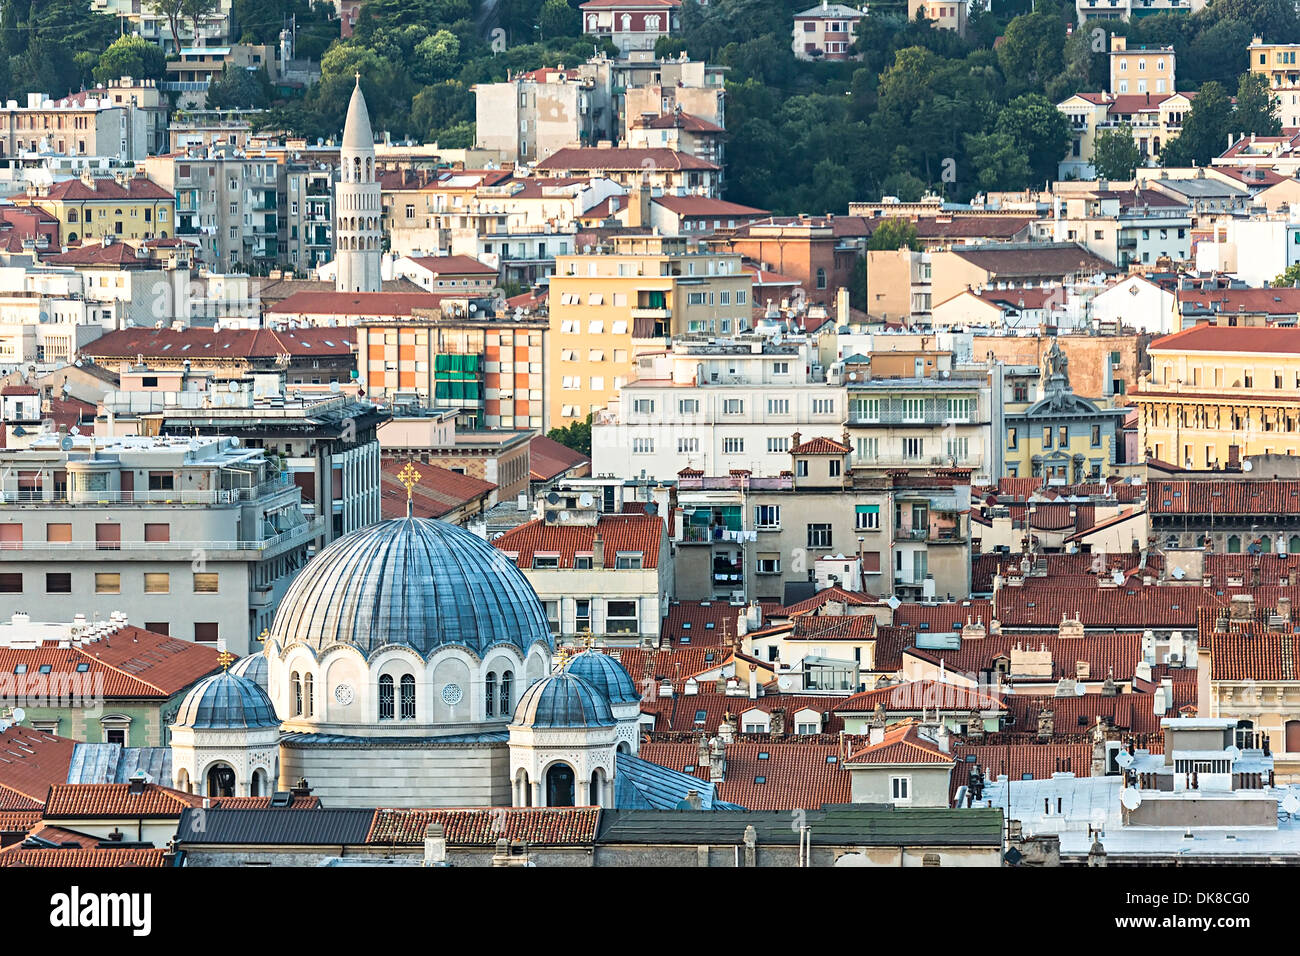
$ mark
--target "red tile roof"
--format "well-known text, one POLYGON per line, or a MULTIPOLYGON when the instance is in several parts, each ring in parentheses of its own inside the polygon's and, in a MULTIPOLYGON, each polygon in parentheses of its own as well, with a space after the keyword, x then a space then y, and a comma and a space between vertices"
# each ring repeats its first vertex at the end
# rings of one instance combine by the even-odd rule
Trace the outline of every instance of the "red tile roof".
POLYGON ((463 255, 453 255, 449 256, 429 256, 413 257, 412 261, 438 275, 462 275, 493 276, 497 275, 497 270, 483 263, 471 256, 463 255))
POLYGON ((546 159, 534 165, 537 170, 599 170, 642 171, 648 159, 654 165, 650 168, 668 170, 719 170, 718 166, 686 153, 666 148, 632 148, 566 147, 558 150, 546 159))
POLYGON ((1253 633, 1215 633, 1210 644, 1211 652, 1210 679, 1218 681, 1292 681, 1300 679, 1295 662, 1300 656, 1300 635, 1271 632, 1252 627, 1253 633))
POLYGON ((321 315, 371 317, 409 317, 416 308, 435 308, 448 296, 431 292, 373 292, 299 291, 269 306, 266 310, 267 316, 284 315, 321 315))
POLYGON ((1288 316, 1300 314, 1300 290, 1292 287, 1266 288, 1220 289, 1178 289, 1176 294, 1181 311, 1190 308, 1222 313, 1251 312, 1288 316))
POLYGON ((882 739, 875 743, 869 744, 853 753, 845 761, 849 764, 912 765, 928 764, 933 765, 953 764, 953 755, 942 751, 938 744, 920 736, 918 725, 909 720, 894 725, 886 729, 882 739))
POLYGON ((377 809, 365 842, 369 844, 396 845, 422 845, 428 824, 441 823, 449 846, 494 846, 498 839, 521 840, 535 846, 582 846, 594 843, 599 823, 600 809, 595 807, 570 808, 475 808, 453 809, 377 809))
MULTIPOLYGON (((768 693, 755 698, 718 693, 711 682, 702 682, 696 695, 677 693, 672 697, 651 697, 642 702, 641 713, 656 717, 651 732, 656 735, 668 733, 716 733, 728 714, 734 715, 743 729, 742 716, 755 709, 770 714, 779 709, 785 712, 784 735, 774 735, 769 739, 807 742, 809 738, 796 735, 798 711, 815 710, 819 716, 822 734, 836 734, 844 728, 843 720, 834 713, 834 707, 842 698, 833 696, 768 693)), ((743 739, 751 741, 765 739, 759 735, 745 734, 743 739)))
POLYGON ((1012 651, 1017 645, 1031 651, 1048 650, 1053 663, 1051 677, 1041 680, 1054 682, 1062 678, 1075 678, 1077 662, 1086 662, 1089 667, 1089 680, 1100 681, 1112 674, 1116 681, 1130 681, 1142 656, 1142 633, 1114 634, 1092 634, 1079 638, 1060 638, 1049 634, 1005 633, 980 639, 964 640, 958 650, 909 648, 903 654, 937 664, 941 662, 947 671, 978 678, 981 672, 993 669, 995 658, 1010 658, 1012 651))
POLYGON ((1199 324, 1153 341, 1148 347, 1148 352, 1215 352, 1288 356, 1300 354, 1300 328, 1287 328, 1272 326, 1226 326, 1199 324))
POLYGON ((661 540, 664 530, 664 521, 658 516, 618 514, 600 516, 597 526, 548 525, 541 519, 536 519, 509 531, 491 543, 504 552, 517 553, 516 562, 521 569, 531 569, 535 553, 557 554, 559 568, 573 568, 575 554, 592 552, 594 537, 598 531, 603 541, 606 568, 613 568, 618 552, 637 552, 642 554, 642 566, 647 569, 658 568, 661 540))
POLYGON ((1197 608, 1206 604, 1227 604, 1227 598, 1212 593, 1206 588, 1153 586, 1149 587, 1085 588, 1004 588, 997 594, 997 616, 1004 628, 1056 628, 1064 616, 1078 614, 1085 627, 1098 628, 1136 629, 1195 626, 1197 608))
POLYGON ((34 808, 29 810, 0 810, 0 832, 8 833, 27 832, 40 823, 43 808, 34 808))
POLYGON ((887 714, 891 712, 940 709, 961 711, 980 710, 1005 710, 1007 706, 1001 696, 962 686, 930 680, 906 682, 859 693, 842 700, 834 709, 840 715, 848 713, 873 713, 878 704, 883 704, 887 714))
POLYGON ((1205 479, 1186 481, 1158 480, 1151 482, 1147 508, 1153 514, 1187 514, 1200 515, 1223 514, 1256 515, 1300 514, 1300 480, 1284 480, 1205 479))
POLYGON ((568 472, 572 469, 590 466, 592 458, 538 433, 530 442, 529 450, 530 460, 530 479, 536 481, 550 481, 568 472))
POLYGON ((167 865, 164 848, 139 848, 133 847, 111 848, 104 847, 90 848, 26 848, 18 843, 0 851, 0 867, 59 867, 82 868, 125 867, 162 867, 167 865))
POLYGON ((41 260, 46 264, 60 266, 85 266, 116 267, 120 269, 146 269, 155 268, 156 264, 146 255, 138 255, 135 248, 125 242, 114 242, 110 244, 88 243, 64 252, 46 255, 41 260))
POLYGON ((803 442, 792 448, 790 453, 796 455, 845 455, 851 451, 850 447, 842 443, 826 437, 816 437, 803 442))
POLYGON ((273 358, 279 355, 330 357, 351 355, 356 339, 355 329, 341 327, 306 328, 278 331, 271 329, 214 329, 203 327, 191 327, 182 330, 130 328, 109 332, 79 349, 80 354, 100 360, 134 361, 137 355, 143 355, 147 362, 153 359, 273 358))
MULTIPOLYGON (((732 651, 730 647, 688 646, 669 649, 620 648, 618 652, 618 661, 638 685, 642 686, 646 677, 652 678, 656 685, 664 679, 671 681, 678 692, 687 679, 717 670, 730 663, 732 659, 732 651)), ((657 699, 657 688, 646 687, 646 701, 657 699)))
POLYGON ((62 784, 51 785, 46 802, 45 820, 88 818, 179 818, 184 808, 201 806, 205 798, 156 784, 145 784, 143 792, 136 794, 128 792, 132 784, 62 784))
POLYGON ((931 632, 940 633, 959 632, 968 619, 973 621, 979 617, 987 627, 993 616, 991 603, 985 599, 935 604, 903 603, 894 611, 893 620, 894 625, 908 625, 918 632, 931 632))
POLYGON ((46 199, 58 201, 75 201, 80 202, 95 201, 110 202, 122 200, 172 200, 174 195, 145 176, 133 176, 124 186, 113 177, 95 178, 93 187, 85 183, 78 177, 51 184, 46 195, 30 196, 24 193, 9 197, 16 205, 31 204, 46 199))
POLYGON ((13 726, 0 735, 0 810, 30 810, 42 807, 51 786, 66 782, 76 741, 41 732, 29 727, 13 726))
POLYGON ((746 609, 732 606, 726 600, 709 602, 675 602, 670 605, 661 627, 661 640, 669 644, 688 638, 690 646, 713 646, 730 643, 737 630, 738 615, 746 609))
POLYGON ((680 129, 700 133, 721 133, 725 130, 716 124, 695 115, 681 111, 668 112, 655 117, 645 124, 645 128, 656 129, 680 129))
POLYGON ((1023 779, 1050 779, 1056 772, 1071 772, 1077 777, 1091 777, 1092 746, 1089 742, 1049 743, 1025 742, 1008 742, 988 744, 954 743, 953 750, 957 763, 950 779, 952 795, 969 780, 969 769, 972 763, 980 767, 990 782, 1004 775, 1013 783, 1023 779))
MULTIPOLYGON (((1140 559, 1127 552, 1101 553, 1058 554, 1035 555, 1034 566, 1046 563, 1046 576, 1031 574, 1024 577, 1023 588, 1093 587, 1099 575, 1108 575, 1113 570, 1118 569, 1128 573, 1137 570, 1140 559)), ((990 553, 972 556, 972 592, 987 593, 992 591, 994 574, 1000 569, 1004 575, 1021 573, 1021 555, 990 553)), ((1165 565, 1164 555, 1150 550, 1147 554, 1146 571, 1158 577, 1165 565)))
POLYGON ((792 617, 815 612, 830 602, 838 602, 850 606, 871 606, 879 603, 879 598, 866 592, 851 591, 837 586, 821 589, 811 597, 771 612, 773 617, 792 617))
POLYGON ((1110 696, 1094 693, 1081 696, 1057 697, 1010 694, 1004 698, 1012 720, 1009 725, 1022 732, 1035 732, 1039 712, 1045 708, 1053 711, 1053 729, 1055 734, 1084 734, 1090 732, 1100 716, 1104 725, 1122 731, 1144 734, 1161 734, 1160 722, 1164 715, 1154 714, 1154 693, 1127 693, 1110 696))
MULTIPOLYGON (((751 810, 817 809, 828 803, 849 803, 852 799, 850 774, 841 768, 839 743, 785 743, 736 740, 726 747, 726 777, 717 786, 717 797, 723 801, 737 803, 751 810)), ((709 779, 710 767, 698 765, 698 744, 694 742, 649 742, 641 744, 639 757, 680 772, 689 765, 696 768, 689 772, 705 782, 709 779)))
POLYGON ((652 201, 678 216, 689 218, 747 218, 766 216, 768 211, 703 196, 656 196, 652 201))
MULTIPOLYGON (((415 466, 419 476, 417 484, 411 489, 412 512, 416 517, 439 518, 474 501, 487 498, 499 487, 494 483, 427 463, 420 463, 415 466)), ((408 497, 407 489, 397 476, 408 461, 402 459, 382 459, 380 469, 381 512, 385 519, 405 517, 408 497)))

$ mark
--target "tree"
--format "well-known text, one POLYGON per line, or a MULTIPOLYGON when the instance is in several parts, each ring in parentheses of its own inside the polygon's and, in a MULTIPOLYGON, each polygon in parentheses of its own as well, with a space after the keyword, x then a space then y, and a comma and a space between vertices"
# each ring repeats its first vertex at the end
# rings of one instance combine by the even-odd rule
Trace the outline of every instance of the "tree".
POLYGON ((875 251, 895 251, 905 246, 913 251, 921 251, 921 245, 915 223, 902 218, 887 218, 882 221, 871 234, 867 243, 867 249, 875 251))
POLYGON ((590 413, 584 421, 575 421, 567 426, 553 428, 548 432, 546 437, 586 456, 590 456, 592 440, 592 416, 590 413))
POLYGON ((1276 288, 1295 287, 1300 283, 1300 262, 1290 266, 1281 274, 1272 281, 1271 286, 1276 288))
POLYGON ((1213 157, 1223 150, 1233 123, 1232 103, 1222 85, 1211 80, 1202 86, 1184 120, 1181 134, 1167 144, 1161 154, 1161 162, 1167 166, 1209 165, 1213 157))
POLYGON ((1231 131, 1240 135, 1276 136, 1281 133, 1281 122, 1277 115, 1275 102, 1269 91, 1267 78, 1261 74, 1246 72, 1240 78, 1232 122, 1231 131))
POLYGON ((181 49, 182 45, 180 34, 181 24, 185 15, 185 0, 146 0, 146 9, 153 13, 166 17, 177 50, 181 49))
POLYGON ((212 15, 218 8, 219 0, 181 0, 181 14, 191 21, 194 41, 196 45, 200 44, 202 21, 212 15))
POLYGON ((997 52, 1002 71, 1012 89, 1037 89, 1058 71, 1058 64, 1062 63, 1065 34, 1060 18, 1045 11, 1016 16, 1007 27, 997 52))
POLYGON ((1116 129, 1106 130, 1098 135, 1094 143, 1094 156, 1093 163, 1097 176, 1108 180, 1125 181, 1133 178, 1137 167, 1142 163, 1142 157, 1134 139, 1132 126, 1125 124, 1116 129))
POLYGON ((99 57, 92 73, 96 82, 106 84, 124 77, 161 81, 165 73, 165 57, 162 51, 156 44, 135 35, 125 35, 118 38, 99 57))
POLYGON ((974 170, 975 183, 982 191, 1023 189, 1030 182, 1031 172, 1028 160, 1013 138, 1007 133, 993 132, 986 134, 968 134, 966 138, 967 166, 974 170))
POLYGON ((412 67, 415 76, 427 82, 433 82, 450 77, 455 70, 459 61, 460 51, 460 42, 457 36, 448 30, 442 29, 425 37, 415 46, 412 67))
POLYGON ((264 108, 269 104, 271 96, 270 83, 264 69, 255 71, 228 65, 219 78, 209 84, 206 100, 206 109, 253 109, 264 108))
POLYGON ((1009 102, 998 115, 995 131, 1009 135, 1026 157, 1034 183, 1043 183, 1057 179, 1059 162, 1064 157, 1072 136, 1070 121, 1056 106, 1040 94, 1024 94, 1009 102))
POLYGON ((543 38, 562 37, 575 37, 581 34, 581 17, 579 11, 570 6, 567 0, 544 0, 538 20, 543 38))

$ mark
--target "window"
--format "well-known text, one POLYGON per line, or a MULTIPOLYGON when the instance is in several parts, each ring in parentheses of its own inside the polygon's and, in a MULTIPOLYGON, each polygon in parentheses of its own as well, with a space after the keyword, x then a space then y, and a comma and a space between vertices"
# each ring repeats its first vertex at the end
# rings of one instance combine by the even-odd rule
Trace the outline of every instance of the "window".
POLYGON ((615 569, 625 570, 630 569, 641 569, 643 566, 643 554, 640 552, 618 552, 615 559, 615 569))
POLYGON ((558 569, 559 565, 559 560, 558 555, 552 554, 546 555, 534 554, 532 565, 533 569, 558 569))
POLYGON ((379 682, 378 720, 390 720, 394 718, 395 709, 394 684, 392 675, 381 675, 379 682))
POLYGON ((484 696, 485 704, 485 716, 490 717, 495 716, 496 696, 496 686, 497 678, 495 672, 490 672, 486 675, 485 684, 485 692, 484 696))
POLYGON ((169 593, 169 573, 163 572, 146 572, 144 575, 144 593, 169 593))
POLYGON ((781 571, 780 554, 776 553, 761 553, 757 556, 756 565, 756 572, 760 574, 779 574, 781 571))
POLYGON ((46 573, 46 593, 71 593, 71 574, 67 572, 46 573))
POLYGON ((916 398, 906 398, 901 400, 902 412, 902 419, 905 421, 913 421, 915 422, 924 421, 924 399, 916 398))
POLYGON ((690 453, 697 453, 699 450, 699 438, 678 438, 677 443, 677 451, 679 454, 690 453))
POLYGON ((291 711, 291 716, 297 716, 303 714, 302 685, 300 675, 297 671, 291 672, 291 694, 292 698, 291 711))
POLYGON ((101 550, 120 550, 121 544, 121 529, 120 524, 112 523, 96 523, 96 549, 101 550))
POLYGON ((795 462, 796 468, 796 477, 808 477, 808 459, 800 459, 795 462))
POLYGON ((744 452, 744 438, 733 437, 723 439, 723 450, 725 454, 740 454, 744 452))
POLYGON ((832 542, 831 523, 808 523, 807 528, 807 546, 814 548, 831 548, 832 542))
POLYGON ((97 572, 95 575, 95 593, 100 594, 116 594, 120 593, 120 574, 113 572, 97 572))
POLYGON ((1043 426, 1043 449, 1049 449, 1053 447, 1053 432, 1051 426, 1043 426))
POLYGON ((902 776, 894 776, 890 778, 891 796, 892 801, 897 802, 910 802, 910 777, 902 776))
POLYGON ((1069 426, 1061 425, 1058 430, 1058 448, 1068 448, 1070 443, 1069 426))
POLYGON ((763 529, 780 528, 780 505, 757 505, 755 509, 755 527, 763 529))
POLYGON ((590 607, 590 599, 580 599, 575 601, 575 633, 589 633, 591 630, 590 607))
POLYGON ((606 633, 638 633, 639 625, 636 601, 608 601, 606 605, 606 633))
POLYGON ((652 454, 654 451, 654 442, 653 438, 634 438, 632 442, 632 450, 633 454, 652 454))
POLYGON ((1016 427, 1012 426, 1007 428, 1008 440, 1007 446, 1009 450, 1016 450, 1018 447, 1018 432, 1016 427))
POLYGON ((767 410, 769 415, 788 415, 790 407, 789 399, 768 399, 767 410))
POLYGON ((401 697, 400 720, 415 720, 416 714, 415 677, 410 674, 406 674, 401 677, 400 686, 401 697))
POLYGON ((71 523, 47 523, 46 528, 46 538, 47 542, 71 542, 72 538, 71 523))
POLYGON ((789 373, 789 362, 784 361, 773 362, 773 374, 780 375, 784 375, 789 373))
POLYGON ((878 530, 880 526, 880 506, 875 504, 860 504, 855 506, 855 529, 860 530, 878 530))
POLYGON ((850 406, 851 417, 858 420, 869 421, 878 421, 880 417, 880 400, 875 398, 868 399, 856 398, 851 401, 850 406))
POLYGON ((167 523, 146 523, 144 526, 144 541, 149 542, 170 542, 170 525, 167 523))
POLYGON ((193 576, 193 593, 219 593, 219 574, 215 572, 195 572, 193 576))
POLYGON ((499 702, 499 708, 501 716, 509 716, 512 712, 512 696, 513 672, 507 670, 502 673, 500 685, 499 702))
POLYGON ((817 415, 830 414, 834 414, 835 404, 834 399, 824 398, 815 398, 812 402, 812 412, 817 415))
POLYGON ((903 458, 906 460, 918 460, 923 457, 924 449, 924 439, 917 437, 903 439, 903 458))
POLYGON ((1097 424, 1091 425, 1091 447, 1101 447, 1102 442, 1101 435, 1101 426, 1097 424))
POLYGON ((743 414, 744 410, 744 401, 741 399, 736 399, 725 399, 723 403, 723 413, 731 415, 736 414, 743 414))
POLYGON ((217 622, 196 622, 194 626, 194 640, 198 643, 216 643, 219 638, 219 626, 217 622))
POLYGON ((23 575, 20 573, 14 573, 0 573, 0 593, 22 593, 23 587, 22 579, 23 575))
POLYGON ((653 399, 636 399, 633 403, 633 409, 635 413, 642 414, 653 414, 655 407, 655 403, 653 399))
POLYGON ((856 456, 859 461, 867 461, 877 459, 879 449, 878 438, 873 437, 867 438, 860 437, 856 439, 855 445, 856 449, 856 456))
POLYGON ((699 413, 699 399, 682 399, 678 401, 679 409, 679 414, 686 415, 693 415, 699 413))
POLYGON ((836 477, 840 476, 842 463, 840 459, 836 458, 831 458, 828 463, 828 473, 830 477, 836 477))
POLYGON ((827 281, 826 270, 823 268, 818 268, 816 272, 816 288, 820 290, 826 289, 827 285, 827 281))

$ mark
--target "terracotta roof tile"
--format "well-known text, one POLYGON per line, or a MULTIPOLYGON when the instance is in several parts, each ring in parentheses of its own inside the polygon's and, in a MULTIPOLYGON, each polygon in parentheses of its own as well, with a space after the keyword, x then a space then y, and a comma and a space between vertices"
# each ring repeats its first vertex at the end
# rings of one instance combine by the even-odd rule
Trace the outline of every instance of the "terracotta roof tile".
POLYGON ((879 598, 866 592, 851 591, 837 586, 833 586, 818 591, 813 596, 774 611, 772 616, 783 617, 791 617, 812 613, 833 601, 850 606, 871 606, 879 603, 879 598))
MULTIPOLYGON (((752 699, 746 696, 733 696, 718 693, 710 682, 702 682, 696 695, 677 693, 671 698, 653 697, 642 702, 641 712, 655 717, 652 733, 656 735, 668 733, 716 733, 729 712, 739 718, 749 711, 757 709, 769 714, 778 709, 785 710, 785 736, 797 740, 796 714, 803 710, 815 710, 819 715, 822 734, 836 734, 844 728, 843 720, 834 713, 834 707, 843 698, 823 695, 766 694, 752 699)), ((745 739, 754 740, 756 735, 746 734, 745 739)))
POLYGON ((30 727, 12 726, 0 736, 0 810, 29 810, 43 805, 51 786, 66 782, 76 741, 37 731, 30 727))
POLYGON ((853 713, 872 713, 878 704, 883 704, 887 714, 891 712, 938 709, 959 711, 980 710, 1006 710, 1008 704, 998 695, 958 685, 930 680, 906 682, 859 693, 842 700, 834 709, 838 714, 853 713))
POLYGON ((59 867, 82 868, 125 867, 162 867, 167 865, 165 857, 167 850, 163 848, 79 848, 31 849, 15 844, 0 852, 0 867, 59 867))
POLYGON ((498 839, 526 841, 529 845, 550 846, 582 846, 594 843, 601 811, 593 806, 572 808, 475 808, 453 809, 377 809, 365 842, 369 844, 400 845, 422 844, 428 824, 442 823, 447 841, 450 846, 493 846, 498 839))
POLYGON ((186 807, 201 806, 204 798, 156 784, 145 784, 143 792, 134 795, 129 792, 130 784, 64 784, 51 785, 46 803, 45 820, 85 818, 158 818, 179 817, 186 807))
POLYGON ((265 311, 269 318, 278 315, 324 315, 374 317, 409 317, 415 308, 437 308, 447 295, 431 292, 375 292, 299 291, 269 306, 265 311))
MULTIPOLYGON (((411 497, 413 515, 424 518, 439 518, 473 501, 487 498, 498 488, 494 483, 427 463, 419 463, 415 466, 419 474, 418 483, 413 487, 411 497)), ((396 476, 408 462, 404 459, 383 459, 380 468, 380 491, 382 516, 386 519, 406 516, 408 490, 396 476)))
POLYGON ((534 167, 539 170, 642 170, 647 159, 654 163, 653 168, 668 170, 717 170, 718 166, 686 153, 666 148, 629 148, 565 147, 556 151, 534 167))
POLYGON ((143 355, 148 363, 151 359, 218 358, 272 358, 284 354, 322 357, 351 355, 356 339, 355 329, 343 327, 308 328, 276 331, 271 329, 216 329, 193 327, 182 330, 131 328, 109 332, 79 349, 80 354, 102 360, 122 360, 134 362, 138 355, 143 355))
POLYGON ((796 455, 845 455, 851 451, 850 447, 842 443, 826 437, 814 437, 792 448, 790 453, 796 455))
POLYGON ((589 469, 592 458, 538 433, 530 442, 529 450, 530 462, 530 479, 536 481, 551 481, 573 469, 581 469, 584 465, 589 469))
POLYGON ((691 646, 714 646, 731 643, 737 629, 738 616, 745 609, 734 607, 724 600, 708 602, 675 602, 670 605, 661 627, 661 640, 667 643, 681 643, 685 637, 691 646))
MULTIPOLYGON (((717 786, 717 798, 755 810, 817 809, 828 803, 849 803, 852 799, 850 774, 841 767, 839 743, 774 743, 737 740, 726 747, 726 777, 717 786)), ((639 757, 680 772, 689 765, 696 768, 689 772, 705 782, 709 779, 709 766, 698 767, 698 744, 694 742, 649 742, 641 744, 639 757)))
POLYGON ((1300 515, 1300 480, 1260 480, 1205 479, 1185 481, 1158 480, 1151 482, 1147 509, 1153 514, 1190 514, 1194 515, 1235 514, 1259 515, 1266 514, 1300 515))
POLYGON ((1085 662, 1089 665, 1089 680, 1101 681, 1111 673, 1116 681, 1129 681, 1134 675, 1137 663, 1142 659, 1142 632, 1123 634, 1088 634, 1081 638, 1059 638, 1052 634, 1004 632, 1000 634, 961 642, 961 647, 955 650, 911 648, 903 653, 936 663, 942 662, 947 671, 968 675, 977 679, 982 671, 993 670, 995 658, 1003 657, 1010 659, 1012 650, 1016 645, 1036 651, 1044 647, 1050 652, 1053 664, 1051 676, 1043 681, 1055 681, 1076 676, 1076 662, 1085 662))
POLYGON ((532 569, 534 553, 557 553, 560 568, 573 568, 576 553, 591 553, 597 530, 603 540, 606 568, 613 568, 618 552, 637 552, 642 554, 642 568, 657 568, 664 527, 663 519, 654 515, 601 515, 596 526, 548 525, 541 519, 536 519, 509 531, 491 543, 504 552, 517 553, 516 564, 522 569, 532 569))
POLYGON ((898 764, 902 765, 923 764, 953 764, 953 755, 940 749, 938 744, 920 736, 919 726, 911 721, 905 721, 887 728, 881 740, 875 743, 870 743, 850 755, 845 762, 849 764, 898 764))

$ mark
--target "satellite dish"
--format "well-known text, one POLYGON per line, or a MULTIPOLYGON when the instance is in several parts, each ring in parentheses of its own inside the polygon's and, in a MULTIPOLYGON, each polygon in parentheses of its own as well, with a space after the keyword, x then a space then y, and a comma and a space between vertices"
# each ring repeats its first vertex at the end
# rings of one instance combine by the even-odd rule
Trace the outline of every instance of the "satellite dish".
POLYGON ((1182 580, 1185 576, 1185 569, 1180 566, 1176 566, 1171 572, 1173 577, 1177 580, 1182 580))
POLYGON ((73 435, 79 435, 80 431, 78 427, 74 425, 70 427, 69 432, 73 435))
POLYGON ((902 603, 896 596, 891 595, 886 602, 892 610, 896 610, 902 603))
POLYGON ((580 494, 579 503, 582 508, 589 508, 593 506, 594 502, 593 496, 589 493, 585 493, 580 494))
POLYGON ((547 510, 545 513, 545 521, 549 523, 553 523, 558 520, 558 512, 551 510, 547 510))
POLYGON ((781 676, 778 680, 778 685, 781 691, 786 692, 794 689, 794 684, 793 679, 787 675, 785 676, 781 676))
POLYGON ((1140 792, 1137 788, 1126 788, 1121 792, 1120 801, 1123 807, 1130 811, 1136 810, 1142 804, 1142 798, 1140 792))
POLYGON ((1296 814, 1300 809, 1300 799, 1294 793, 1289 790, 1281 802, 1282 809, 1291 814, 1296 814))
POLYGON ((1242 462, 1242 472, 1249 472, 1253 470, 1253 461, 1247 459, 1242 462))
POLYGON ((11 725, 9 721, 5 720, 0 720, 0 732, 7 731, 11 725))
POLYGON ((233 436, 229 439, 230 447, 235 448, 240 446, 241 440, 237 436, 233 436))
POLYGON ((1112 579, 1115 585, 1118 586, 1123 585, 1126 576, 1122 570, 1117 568, 1112 573, 1112 579))
POLYGON ((60 448, 64 451, 71 451, 74 445, 74 441, 71 435, 67 435, 62 438, 60 442, 60 448))
POLYGON ((21 707, 15 707, 11 714, 14 724, 20 723, 25 719, 26 715, 25 709, 21 707))
POLYGON ((554 505, 560 503, 560 496, 556 493, 552 491, 546 496, 546 503, 554 505))
POLYGON ((341 389, 340 384, 336 381, 330 382, 330 391, 335 394, 339 393, 341 389))
POLYGON ((1117 765, 1124 769, 1128 769, 1134 762, 1134 757, 1126 751, 1121 751, 1116 758, 1117 765))
POLYGON ((232 393, 238 393, 240 390, 240 385, 238 381, 230 381, 228 387, 229 391, 232 393))
POLYGON ((1076 682, 1075 687, 1075 694, 1080 697, 1085 696, 1087 692, 1086 684, 1076 682))

